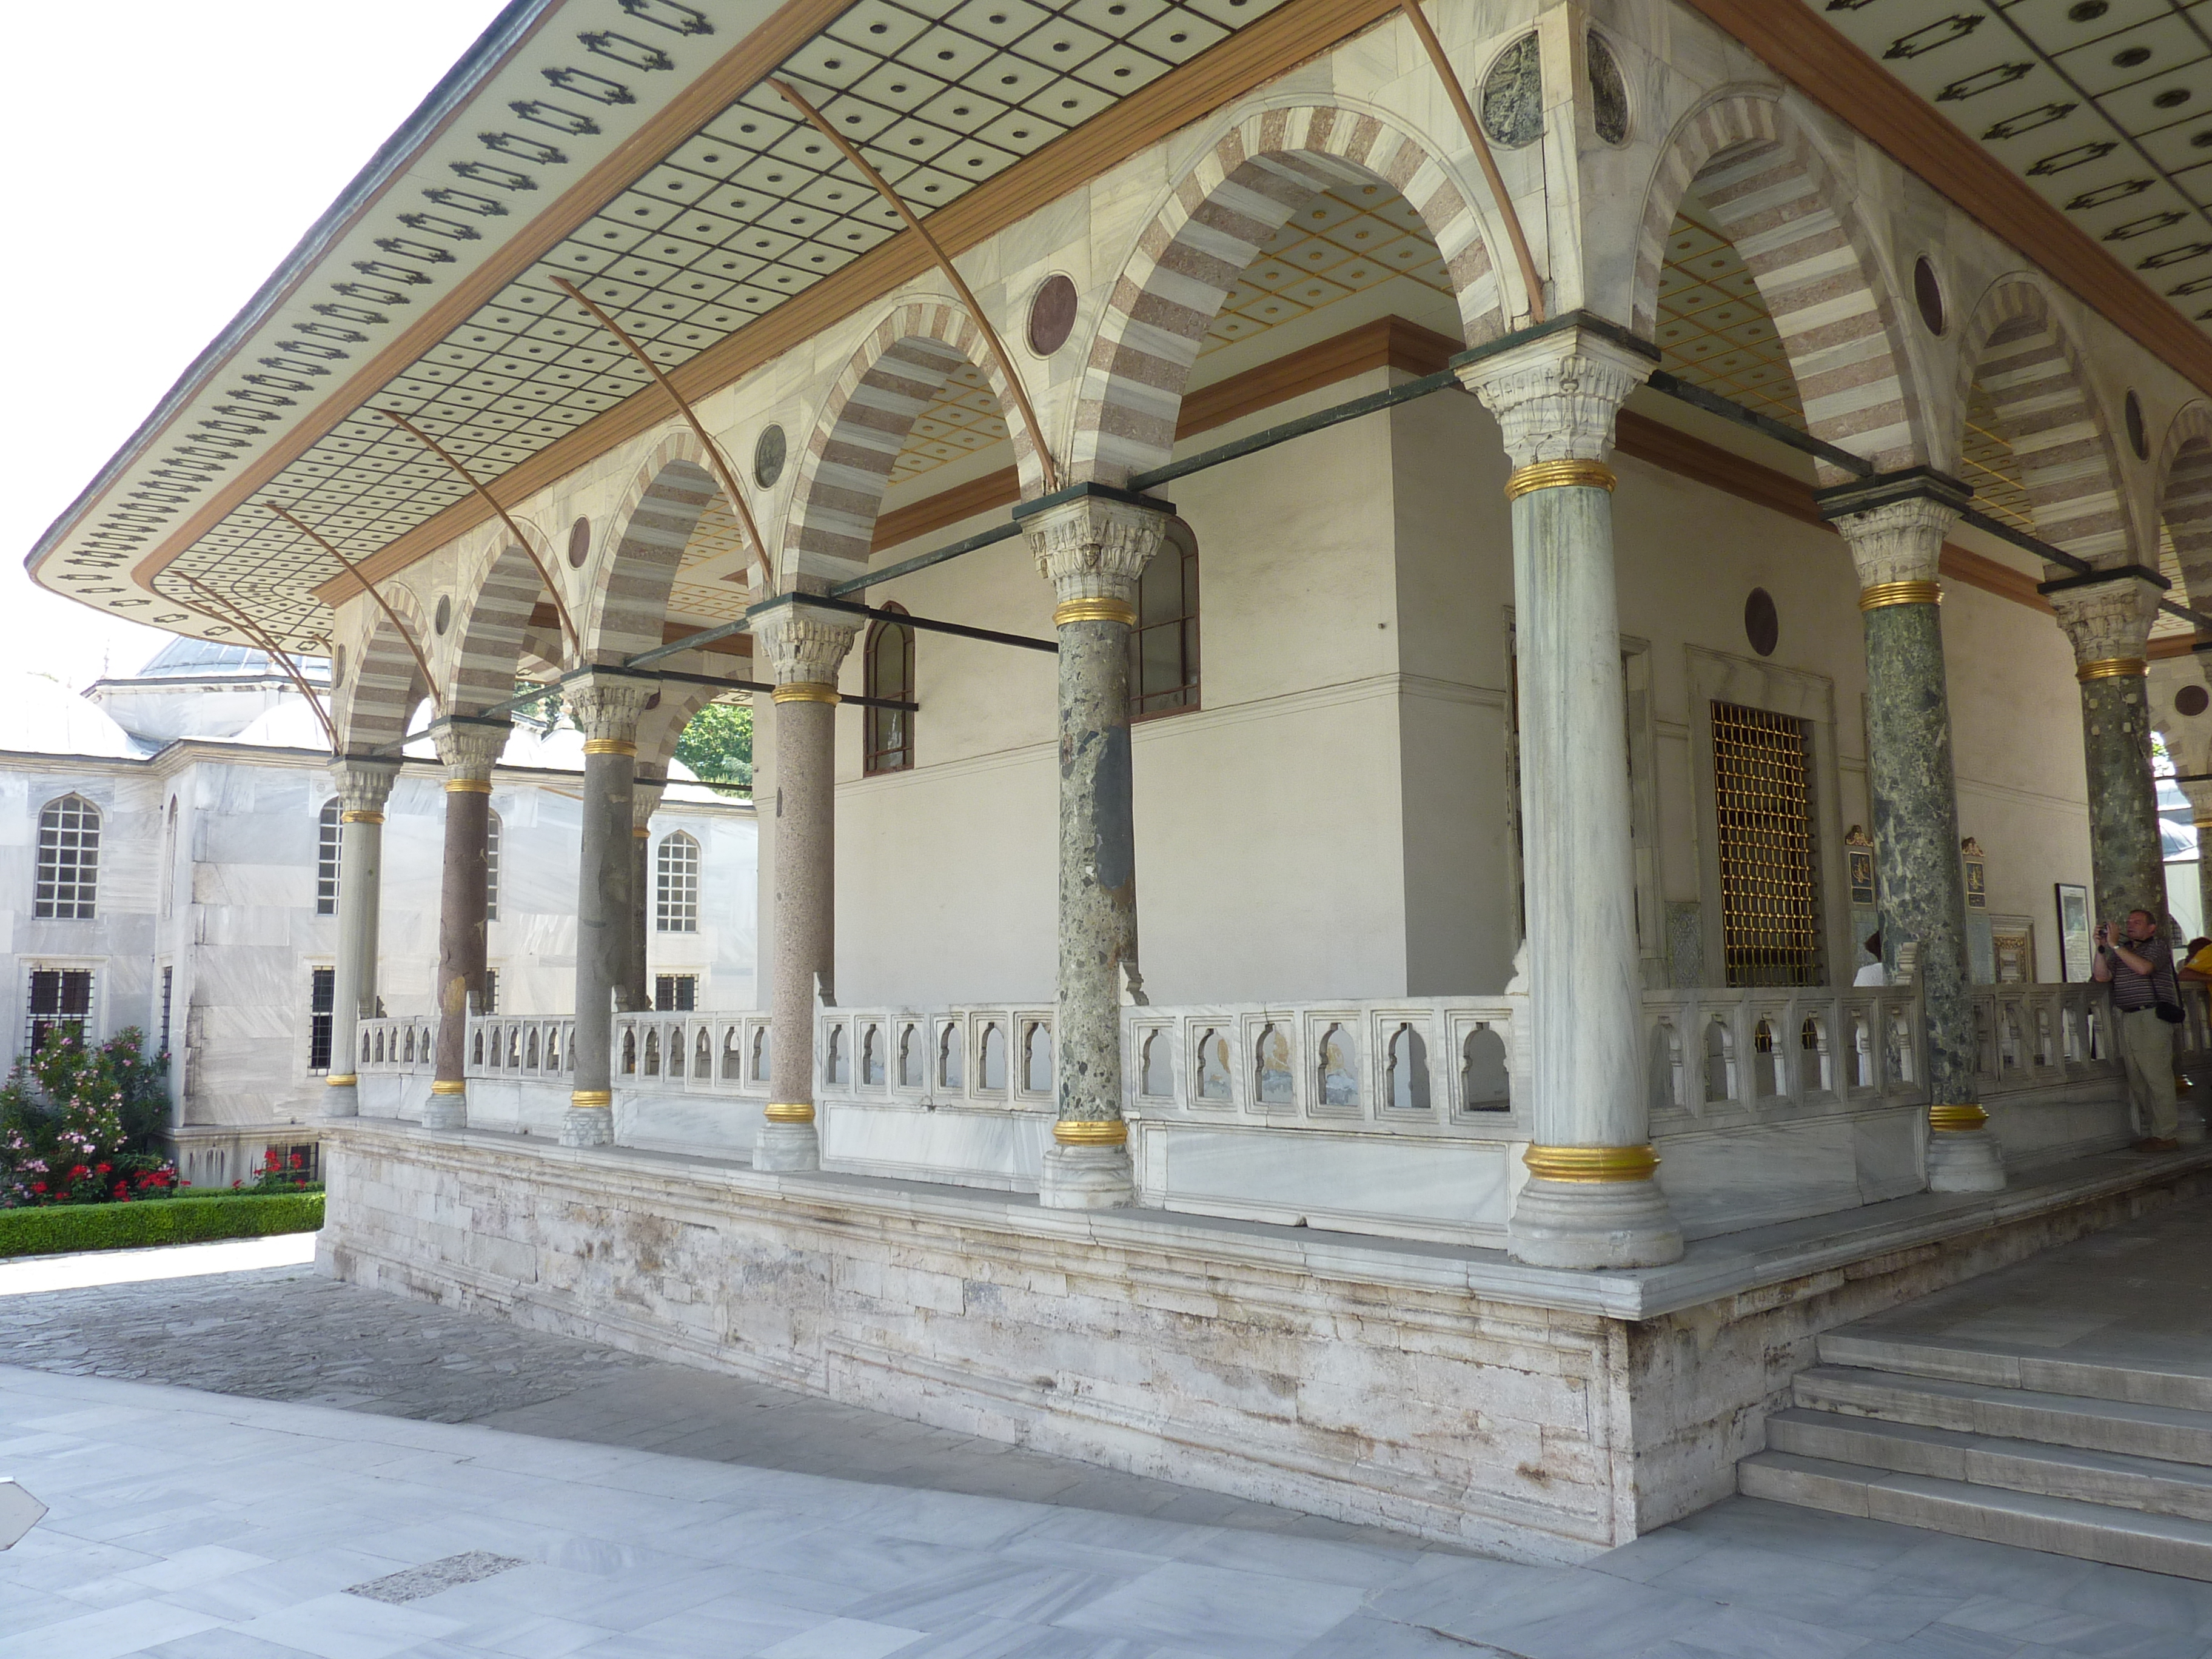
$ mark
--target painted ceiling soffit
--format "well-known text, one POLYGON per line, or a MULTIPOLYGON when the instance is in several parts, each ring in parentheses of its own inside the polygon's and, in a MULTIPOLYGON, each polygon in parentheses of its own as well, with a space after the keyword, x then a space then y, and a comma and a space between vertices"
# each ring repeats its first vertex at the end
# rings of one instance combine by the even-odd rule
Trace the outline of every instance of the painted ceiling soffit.
MULTIPOLYGON (((474 368, 494 387, 491 358, 550 320, 562 297, 538 278, 556 270, 584 281, 642 337, 685 396, 715 391, 928 268, 928 255, 878 200, 817 202, 737 173, 770 171, 804 127, 762 82, 780 71, 815 89, 954 252, 966 249, 1158 138, 1392 13, 1391 0, 797 0, 701 9, 678 0, 518 0, 343 197, 27 561, 48 586, 159 626, 204 625, 181 578, 214 576, 274 635, 305 649, 327 629, 309 581, 342 596, 355 586, 311 542, 260 508, 277 500, 351 553, 374 580, 490 516, 429 458, 397 449, 379 408, 430 415, 464 459, 513 501, 672 412, 647 374, 582 323, 567 344, 576 388, 556 409, 544 381, 531 381, 537 421, 493 413, 499 392, 461 393, 474 368), (697 257, 734 251, 734 232, 767 228, 709 209, 743 193, 811 222, 671 320, 641 307, 700 270, 648 258, 643 240, 679 236, 674 222, 629 225, 613 216, 635 199, 717 228, 685 247, 697 257), (802 244, 820 257, 741 304, 738 290, 802 244), (472 364, 457 336, 498 311, 514 325, 472 364), (994 105, 956 77, 985 66, 1008 101, 994 105), (924 162, 898 156, 909 130, 938 147, 924 162), (697 201, 641 195, 665 173, 697 201), (947 78, 935 83, 906 61, 925 47, 947 78), (702 143, 744 167, 702 169, 702 143), (832 224, 851 246, 805 244, 832 224), (653 265, 650 281, 614 269, 629 260, 653 265)), ((845 181, 832 164, 810 160, 791 170, 819 196, 845 181)), ((511 365, 542 376, 545 361, 511 365)))
MULTIPOLYGON (((1823 0, 1684 0, 1787 81, 2014 250, 2030 250, 2038 266, 2153 355, 2208 393, 2212 393, 2212 340, 2181 303, 2188 297, 2162 293, 2075 220, 2081 214, 2097 215, 2120 200, 2100 201, 2090 190, 2061 189, 2064 203, 2051 199, 2023 175, 2066 162, 2075 145, 2054 157, 2036 156, 2018 172, 1945 112, 1957 106, 1961 122, 1972 119, 1965 106, 1983 91, 1978 82, 1954 97, 1923 97, 1816 8, 1823 0)), ((1974 35, 1993 41, 2012 27, 1998 9, 1981 4, 1863 3, 1850 16, 1851 32, 1885 41, 1885 59, 1900 65, 1936 57, 1974 35)), ((2038 53, 2014 32, 2005 62, 1976 72, 1995 86, 2038 53)), ((2094 161, 2128 150, 2124 138, 2091 141, 2094 161)), ((2212 222, 2199 222, 2201 257, 2212 275, 2212 222)), ((2168 21, 2198 37, 2203 28, 2175 9, 2168 21)), ((1996 143, 2014 134, 2013 123, 1984 124, 1996 143)), ((2120 13, 2100 5, 2094 16, 2122 21, 2120 13)))

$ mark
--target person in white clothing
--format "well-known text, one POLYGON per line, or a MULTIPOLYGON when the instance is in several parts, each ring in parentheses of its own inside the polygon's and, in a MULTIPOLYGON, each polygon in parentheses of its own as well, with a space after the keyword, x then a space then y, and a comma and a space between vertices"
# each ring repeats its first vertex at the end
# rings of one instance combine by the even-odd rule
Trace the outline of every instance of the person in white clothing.
POLYGON ((1888 982, 1886 967, 1881 954, 1882 944, 1881 933, 1877 931, 1863 942, 1863 949, 1875 959, 1857 971, 1853 982, 1855 987, 1886 987, 1888 982))

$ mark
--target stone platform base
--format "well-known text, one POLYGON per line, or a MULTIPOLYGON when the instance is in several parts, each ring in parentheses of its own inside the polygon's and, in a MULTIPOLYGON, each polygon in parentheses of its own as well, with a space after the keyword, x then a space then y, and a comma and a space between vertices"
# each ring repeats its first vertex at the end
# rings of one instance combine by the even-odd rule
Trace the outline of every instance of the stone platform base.
POLYGON ((1639 1272, 1589 1273, 1523 1267, 1490 1250, 1139 1210, 1046 1210, 1031 1197, 841 1175, 759 1173, 740 1164, 478 1131, 430 1135, 406 1124, 360 1119, 325 1127, 329 1200, 320 1261, 345 1279, 1122 1469, 1526 1559, 1573 1561, 1614 1547, 1724 1496, 1824 1331, 2212 1188, 2212 1149, 2153 1158, 2117 1154, 2018 1172, 2005 1193, 1913 1197, 1695 1243, 1680 1263, 1639 1272))

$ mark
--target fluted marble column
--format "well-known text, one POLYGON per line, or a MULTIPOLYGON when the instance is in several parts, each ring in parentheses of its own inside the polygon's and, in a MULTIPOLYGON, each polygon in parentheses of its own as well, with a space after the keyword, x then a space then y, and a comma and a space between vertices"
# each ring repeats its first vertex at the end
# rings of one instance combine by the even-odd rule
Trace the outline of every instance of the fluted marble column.
POLYGON ((623 985, 617 1002, 636 1011, 647 1011, 653 1007, 648 966, 650 938, 654 924, 654 891, 650 855, 650 821, 664 794, 668 781, 662 775, 639 773, 633 781, 633 814, 634 871, 629 927, 626 936, 623 985))
POLYGON ((337 956, 335 963, 331 1066, 323 1110, 327 1118, 358 1115, 359 1019, 375 1016, 380 890, 381 835, 386 802, 400 766, 398 761, 348 756, 333 768, 341 811, 341 833, 337 956))
POLYGON ((483 997, 487 952, 487 850, 490 776, 511 731, 510 722, 453 715, 434 722, 429 731, 446 773, 444 843, 435 1004, 438 1018, 434 1079, 422 1120, 425 1128, 459 1129, 467 1125, 465 1073, 469 1015, 483 997))
POLYGON ((2161 918, 2166 911, 2164 864, 2151 764, 2146 641, 2166 585, 2152 573, 2130 566, 2124 570, 2069 578, 2042 585, 2075 651, 2081 696, 2096 921, 2118 923, 2130 908, 2142 908, 2161 918))
POLYGON ((1929 1133, 1925 1170, 1931 1190, 1997 1191, 2006 1183, 2001 1152, 1978 1101, 1975 1025, 1966 939, 1965 902, 1938 580, 1943 539, 1972 492, 1948 476, 1917 469, 1823 491, 1820 507, 1850 545, 1861 586, 1869 689, 1869 777, 1881 878, 1881 915, 1886 964, 1894 972, 1899 945, 1915 940, 1924 1012, 1929 1133))
POLYGON ((572 1098, 561 1130, 561 1144, 572 1146, 609 1145, 613 1139, 611 1047, 613 993, 623 967, 622 952, 634 872, 633 796, 636 731, 647 702, 658 688, 652 678, 596 668, 564 684, 569 710, 586 738, 579 888, 572 1098))
POLYGON ((1455 360, 1461 380, 1498 419, 1515 470, 1507 486, 1512 523, 1530 1017, 1534 1143, 1523 1156, 1529 1175, 1510 1217, 1508 1249, 1516 1259, 1540 1266, 1587 1269, 1660 1265, 1680 1257, 1683 1240, 1659 1183, 1649 1135, 1625 720, 1608 457, 1618 406, 1656 364, 1656 349, 1613 331, 1571 322, 1516 337, 1455 360))
POLYGON ((820 1167, 820 1143, 816 1119, 815 1013, 817 983, 824 997, 835 997, 835 741, 837 673, 860 627, 859 618, 805 605, 803 596, 759 617, 754 625, 755 662, 769 665, 775 711, 774 967, 771 985, 770 1096, 752 1160, 757 1170, 799 1170, 820 1167))
POLYGON ((1172 505, 1096 484, 1082 484, 1015 510, 1042 574, 1054 584, 1058 645, 1059 829, 1058 965, 1054 1024, 1057 1110, 1054 1144, 1044 1156, 1039 1201, 1048 1207, 1100 1208, 1134 1202, 1135 1187, 1121 1103, 1120 1015, 1122 968, 1133 968, 1137 926, 1127 678, 1128 643, 1141 572, 1164 540, 1172 505))

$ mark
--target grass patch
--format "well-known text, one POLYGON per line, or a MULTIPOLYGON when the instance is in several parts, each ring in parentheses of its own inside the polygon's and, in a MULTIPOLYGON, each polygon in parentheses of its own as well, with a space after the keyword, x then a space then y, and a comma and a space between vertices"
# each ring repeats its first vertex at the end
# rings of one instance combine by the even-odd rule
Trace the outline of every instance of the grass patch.
POLYGON ((324 1218, 324 1194, 315 1193, 238 1194, 88 1205, 64 1205, 0 1211, 0 1258, 146 1247, 319 1231, 324 1218))

